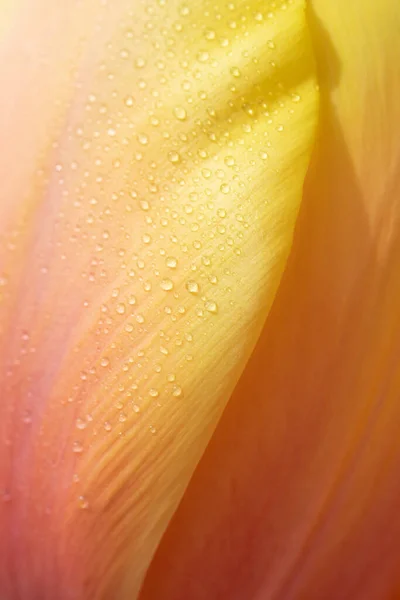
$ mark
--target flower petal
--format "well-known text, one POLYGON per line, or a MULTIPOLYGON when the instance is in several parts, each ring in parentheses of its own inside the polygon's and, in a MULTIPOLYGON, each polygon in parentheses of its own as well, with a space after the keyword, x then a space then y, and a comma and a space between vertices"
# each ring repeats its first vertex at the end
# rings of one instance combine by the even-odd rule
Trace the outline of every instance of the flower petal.
POLYGON ((163 540, 146 579, 142 599, 240 600, 347 599, 373 600, 398 597, 398 566, 400 558, 399 478, 400 422, 398 351, 400 336, 400 231, 399 227, 400 169, 400 86, 399 55, 400 3, 393 1, 313 0, 309 16, 320 73, 321 125, 288 265, 262 336, 163 540))
POLYGON ((1 328, 0 421, 2 429, 0 460, 0 587, 8 598, 134 598, 147 565, 253 347, 274 296, 289 251, 316 120, 316 94, 312 56, 301 0, 279 5, 259 0, 244 4, 203 1, 199 3, 114 1, 60 2, 21 0, 6 28, 1 49, 1 71, 0 130, 2 184, 0 205, 1 263, 1 328))

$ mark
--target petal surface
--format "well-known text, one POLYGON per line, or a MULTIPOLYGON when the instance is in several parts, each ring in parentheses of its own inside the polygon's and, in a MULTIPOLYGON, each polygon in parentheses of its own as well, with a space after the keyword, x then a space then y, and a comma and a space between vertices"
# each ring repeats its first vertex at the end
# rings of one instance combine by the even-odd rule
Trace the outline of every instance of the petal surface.
POLYGON ((400 381, 398 363, 400 336, 400 142, 400 82, 399 55, 400 5, 396 2, 313 0, 308 16, 317 58, 321 97, 320 127, 289 261, 280 287, 259 342, 161 544, 146 579, 142 599, 245 600, 385 600, 398 598, 400 551, 400 478, 398 472, 400 456, 400 381))
POLYGON ((317 100, 312 53, 305 21, 304 2, 168 2, 96 1, 60 3, 20 0, 2 21, 0 87, 6 91, 0 99, 0 295, 0 428, 0 588, 8 599, 72 600, 134 598, 150 560, 253 347, 271 305, 290 249, 316 122, 317 100))

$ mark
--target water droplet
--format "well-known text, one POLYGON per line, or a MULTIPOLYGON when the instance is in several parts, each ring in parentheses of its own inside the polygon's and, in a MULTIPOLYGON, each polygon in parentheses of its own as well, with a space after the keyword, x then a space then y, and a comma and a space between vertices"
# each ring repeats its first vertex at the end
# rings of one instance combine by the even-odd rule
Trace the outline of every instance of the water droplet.
POLYGON ((147 244, 151 243, 152 239, 150 235, 146 233, 146 234, 143 235, 142 238, 143 243, 147 244))
POLYGON ((116 312, 121 315, 123 315, 125 313, 126 309, 125 304, 121 303, 118 303, 116 307, 116 312))
POLYGON ((149 395, 154 398, 158 397, 159 396, 159 392, 156 389, 152 388, 149 391, 149 395))
POLYGON ((165 291, 170 291, 173 289, 174 285, 171 279, 165 278, 167 279, 163 279, 160 283, 160 287, 165 291))
POLYGON ((100 365, 103 367, 105 367, 109 366, 109 362, 110 362, 108 358, 107 357, 103 357, 100 361, 100 365))
POLYGON ((135 61, 135 66, 140 69, 144 67, 146 64, 146 60, 142 57, 138 57, 135 61))
POLYGON ((75 441, 73 444, 72 449, 74 453, 79 454, 83 452, 83 446, 81 442, 75 441))
POLYGON ((205 309, 209 312, 214 314, 218 312, 218 308, 217 303, 211 300, 205 302, 205 309))
POLYGON ((216 35, 214 30, 211 30, 209 29, 204 32, 204 37, 208 40, 210 41, 215 39, 216 35))
POLYGON ((199 62, 204 63, 208 61, 209 57, 209 53, 205 51, 201 51, 197 54, 197 58, 199 62))
POLYGON ((89 507, 89 503, 85 496, 81 495, 78 500, 79 505, 82 510, 87 510, 89 507))
POLYGON ((140 206, 142 210, 147 211, 150 209, 150 205, 148 201, 144 200, 140 200, 139 203, 140 206))
POLYGON ((168 257, 167 257, 165 262, 166 262, 167 267, 174 269, 177 267, 177 259, 174 257, 170 256, 168 257))
POLYGON ((168 154, 168 158, 170 162, 175 164, 180 162, 181 158, 179 153, 175 151, 170 151, 168 154))
POLYGON ((149 140, 148 141, 148 136, 144 133, 140 133, 142 134, 138 134, 137 138, 140 144, 143 145, 147 145, 149 140))
POLYGON ((224 194, 228 194, 230 192, 230 188, 229 184, 225 183, 223 183, 220 187, 221 192, 224 194))
POLYGON ((110 422, 108 421, 107 420, 104 424, 104 427, 105 431, 110 432, 112 430, 112 426, 110 422))
POLYGON ((172 394, 175 397, 181 397, 183 392, 181 387, 177 385, 177 386, 174 387, 172 394))
POLYGON ((175 116, 178 120, 185 120, 187 116, 187 113, 185 109, 181 106, 176 106, 173 111, 175 116))
POLYGON ((186 283, 186 289, 192 294, 197 294, 199 291, 199 286, 196 281, 192 280, 191 280, 186 283))

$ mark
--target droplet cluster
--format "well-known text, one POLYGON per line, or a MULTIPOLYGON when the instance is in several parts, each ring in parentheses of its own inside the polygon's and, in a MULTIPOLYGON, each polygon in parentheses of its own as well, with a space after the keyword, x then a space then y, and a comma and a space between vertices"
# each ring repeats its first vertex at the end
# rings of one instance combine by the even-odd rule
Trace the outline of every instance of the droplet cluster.
MULTIPOLYGON (((245 309, 231 292, 241 286, 246 272, 269 236, 264 210, 273 200, 260 192, 279 171, 276 149, 282 136, 290 135, 290 123, 302 96, 282 79, 280 65, 280 40, 276 33, 280 14, 293 9, 294 2, 226 2, 172 3, 162 0, 143 4, 123 16, 105 42, 102 60, 76 76, 76 106, 59 142, 55 141, 52 150, 56 160, 51 173, 41 174, 57 200, 43 226, 44 235, 34 263, 44 317, 32 336, 38 341, 43 330, 56 331, 59 340, 66 340, 64 371, 54 394, 75 423, 69 451, 77 465, 115 439, 122 445, 130 443, 138 426, 154 437, 182 403, 192 402, 190 372, 201 362, 212 368, 211 352, 217 330, 228 336, 234 315, 245 309)), ((78 501, 82 509, 90 508, 90 500, 76 482, 78 501)), ((9 274, 0 272, 0 294, 4 294, 9 274)), ((23 417, 25 425, 31 425, 31 412, 27 409, 23 417)))

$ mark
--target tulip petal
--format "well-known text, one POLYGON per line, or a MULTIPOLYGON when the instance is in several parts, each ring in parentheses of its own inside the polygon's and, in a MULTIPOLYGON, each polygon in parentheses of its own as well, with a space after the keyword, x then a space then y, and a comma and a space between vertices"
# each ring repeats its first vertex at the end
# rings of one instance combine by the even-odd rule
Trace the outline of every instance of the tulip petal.
POLYGON ((314 133, 317 101, 312 54, 302 1, 233 3, 203 1, 198 3, 113 1, 56 3, 45 0, 20 0, 2 32, 0 123, 2 194, 0 205, 1 360, 0 543, 0 588, 9 599, 65 599, 134 598, 149 562, 254 345, 274 297, 289 251, 314 133))
POLYGON ((150 567, 141 600, 218 600, 279 600, 379 600, 399 597, 400 536, 399 501, 400 420, 398 351, 400 336, 400 143, 400 81, 399 56, 400 4, 396 1, 313 0, 309 16, 320 76, 321 124, 287 268, 263 333, 150 567))

